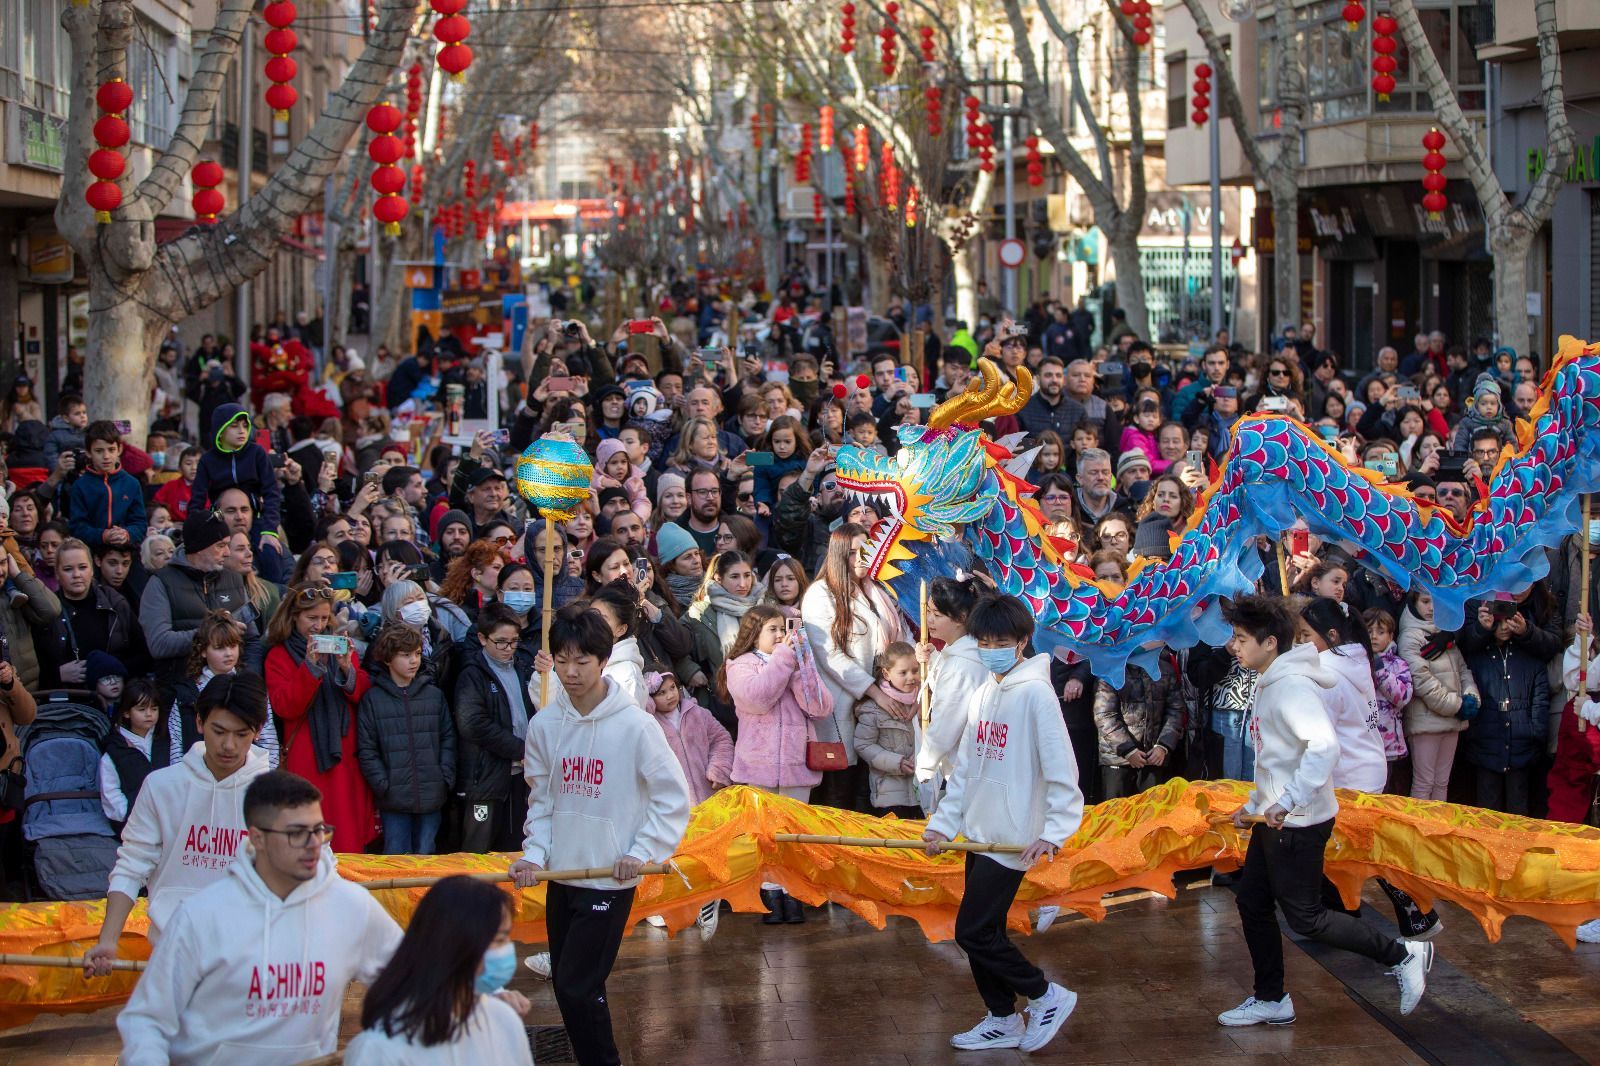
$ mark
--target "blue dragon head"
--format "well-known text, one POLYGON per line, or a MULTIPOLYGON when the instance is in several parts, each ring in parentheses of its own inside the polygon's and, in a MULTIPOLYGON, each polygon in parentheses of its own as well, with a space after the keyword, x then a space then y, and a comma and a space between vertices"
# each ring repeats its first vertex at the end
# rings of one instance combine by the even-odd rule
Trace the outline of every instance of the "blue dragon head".
POLYGON ((884 582, 902 574, 900 565, 915 557, 909 542, 955 539, 958 527, 981 519, 996 504, 992 470, 996 463, 976 425, 983 417, 1017 412, 1031 395, 1032 379, 1026 368, 1018 368, 1016 384, 1006 381, 992 362, 986 359, 979 362, 980 374, 965 389, 931 411, 927 426, 903 425, 896 430, 900 446, 893 459, 853 446, 841 447, 836 458, 838 486, 852 496, 871 499, 885 506, 890 515, 875 525, 870 538, 874 575, 884 582))

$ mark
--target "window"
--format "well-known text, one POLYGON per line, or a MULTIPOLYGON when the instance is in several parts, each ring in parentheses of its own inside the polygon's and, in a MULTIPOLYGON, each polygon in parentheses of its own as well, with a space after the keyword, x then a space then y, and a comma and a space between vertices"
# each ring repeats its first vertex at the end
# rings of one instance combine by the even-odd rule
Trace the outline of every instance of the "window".
POLYGON ((1189 118, 1188 98, 1186 92, 1187 75, 1186 71, 1187 61, 1184 55, 1173 56, 1169 55, 1167 59, 1167 93, 1166 126, 1168 131, 1183 129, 1187 125, 1189 118))
POLYGON ((179 96, 184 90, 185 73, 180 67, 176 38, 141 16, 136 21, 135 33, 127 54, 128 79, 135 100, 128 114, 133 142, 165 148, 175 127, 179 96))
POLYGON ((0 45, 8 58, 1 66, 12 66, 11 56, 16 55, 15 68, 19 75, 18 95, 30 106, 61 116, 66 115, 70 90, 70 42, 59 24, 64 0, 14 0, 6 5, 9 24, 20 28, 20 40, 14 44, 8 41, 0 45))

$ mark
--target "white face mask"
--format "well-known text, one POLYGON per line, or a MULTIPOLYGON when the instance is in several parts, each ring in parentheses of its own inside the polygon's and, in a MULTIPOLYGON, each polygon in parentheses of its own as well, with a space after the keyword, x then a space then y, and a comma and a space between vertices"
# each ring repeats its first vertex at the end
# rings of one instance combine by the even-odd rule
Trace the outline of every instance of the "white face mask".
POLYGON ((405 604, 400 608, 399 613, 401 620, 407 624, 419 628, 427 623, 431 616, 431 606, 424 600, 417 600, 405 604))

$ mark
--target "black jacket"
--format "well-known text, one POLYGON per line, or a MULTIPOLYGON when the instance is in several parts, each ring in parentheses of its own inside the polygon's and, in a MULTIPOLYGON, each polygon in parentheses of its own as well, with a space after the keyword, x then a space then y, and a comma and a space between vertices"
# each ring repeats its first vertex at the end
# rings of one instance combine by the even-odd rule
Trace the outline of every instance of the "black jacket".
MULTIPOLYGON (((524 742, 512 729, 512 698, 485 660, 485 653, 481 645, 474 651, 468 652, 454 688, 456 729, 459 737, 456 789, 468 802, 484 802, 507 798, 514 764, 523 758, 524 742)), ((531 657, 519 652, 513 663, 520 684, 525 687, 533 672, 531 657)))
POLYGON ((455 780, 457 739, 454 721, 442 691, 422 676, 403 689, 394 682, 386 669, 371 671, 372 685, 362 698, 357 713, 357 757, 363 775, 372 789, 377 806, 382 811, 419 814, 441 811, 455 780))
POLYGON ((36 628, 34 641, 40 669, 39 683, 46 688, 61 687, 60 668, 65 663, 87 658, 91 651, 98 650, 114 656, 131 670, 138 665, 135 660, 138 649, 133 610, 122 595, 94 580, 84 600, 75 602, 58 593, 62 606, 61 614, 47 626, 36 628))
POLYGON ((816 489, 815 484, 809 489, 802 487, 802 480, 796 480, 780 495, 771 534, 771 544, 800 560, 808 574, 818 573, 826 553, 830 535, 829 524, 839 513, 823 514, 812 508, 812 502, 816 489))

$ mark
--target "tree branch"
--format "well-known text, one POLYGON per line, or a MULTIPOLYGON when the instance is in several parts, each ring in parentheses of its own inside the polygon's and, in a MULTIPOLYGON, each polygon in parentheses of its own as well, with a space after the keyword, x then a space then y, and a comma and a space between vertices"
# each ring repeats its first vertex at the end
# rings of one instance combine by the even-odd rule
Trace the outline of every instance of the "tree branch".
POLYGON ((1205 47, 1215 81, 1215 93, 1220 115, 1226 116, 1232 125, 1236 138, 1254 173, 1264 178, 1271 164, 1263 152, 1245 112, 1239 88, 1232 69, 1231 55, 1216 32, 1202 0, 1182 0, 1194 23, 1205 47))
POLYGON ((1554 210, 1555 198, 1574 153, 1574 136, 1567 114, 1562 65, 1558 38, 1555 0, 1535 0, 1540 60, 1542 104, 1545 112, 1547 149, 1544 167, 1530 189, 1521 209, 1530 230, 1540 228, 1550 217, 1554 210))

